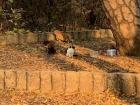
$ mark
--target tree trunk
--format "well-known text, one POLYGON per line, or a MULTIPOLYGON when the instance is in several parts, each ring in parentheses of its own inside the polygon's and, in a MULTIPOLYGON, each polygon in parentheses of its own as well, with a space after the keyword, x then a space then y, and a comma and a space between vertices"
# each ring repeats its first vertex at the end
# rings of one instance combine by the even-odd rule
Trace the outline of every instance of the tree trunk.
POLYGON ((101 0, 102 4, 103 2, 103 7, 106 14, 109 19, 110 19, 111 23, 111 27, 114 34, 115 40, 116 38, 117 46, 119 50, 122 55, 133 55, 140 56, 140 1, 138 0, 101 0))
POLYGON ((3 0, 0 0, 0 6, 2 6, 3 0))

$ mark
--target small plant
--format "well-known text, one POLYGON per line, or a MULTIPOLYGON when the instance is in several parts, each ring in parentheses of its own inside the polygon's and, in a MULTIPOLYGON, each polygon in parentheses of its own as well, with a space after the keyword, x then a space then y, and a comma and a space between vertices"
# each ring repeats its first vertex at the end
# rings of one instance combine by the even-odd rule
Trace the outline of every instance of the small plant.
POLYGON ((6 31, 5 34, 8 35, 14 35, 16 34, 21 35, 26 34, 30 31, 23 29, 14 28, 12 31, 6 31))
POLYGON ((16 28, 15 28, 12 30, 16 33, 21 34, 26 34, 30 31, 28 30, 27 30, 20 28, 22 29, 16 28))
POLYGON ((9 14, 10 20, 9 21, 13 24, 15 28, 20 28, 22 26, 20 26, 22 19, 22 17, 19 9, 12 9, 11 7, 11 13, 9 14))

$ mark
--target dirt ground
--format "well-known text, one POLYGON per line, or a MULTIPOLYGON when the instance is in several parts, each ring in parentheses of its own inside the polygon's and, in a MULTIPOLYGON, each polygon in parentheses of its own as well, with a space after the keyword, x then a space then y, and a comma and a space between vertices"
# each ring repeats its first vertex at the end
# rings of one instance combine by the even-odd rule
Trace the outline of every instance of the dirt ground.
POLYGON ((106 49, 109 44, 104 41, 105 42, 101 41, 96 40, 89 42, 88 41, 78 42, 75 43, 75 48, 78 56, 71 58, 65 56, 66 50, 66 49, 68 46, 68 44, 60 42, 56 44, 57 52, 57 54, 50 56, 46 54, 45 49, 41 44, 16 45, 4 46, 0 48, 0 68, 3 69, 11 69, 30 70, 48 70, 71 71, 84 71, 103 72, 110 72, 108 73, 116 72, 129 73, 127 72, 134 73, 140 73, 140 58, 132 57, 118 56, 114 57, 110 57, 102 55, 97 56, 99 57, 94 58, 90 57, 89 53, 93 50, 106 49))
MULTIPOLYGON (((102 72, 107 72, 111 73, 114 72, 129 73, 127 72, 136 73, 140 73, 140 58, 134 57, 128 57, 122 56, 110 57, 103 55, 99 55, 98 57, 94 58, 90 57, 89 52, 92 50, 106 49, 109 45, 105 43, 101 43, 101 41, 97 41, 95 40, 91 42, 84 41, 80 43, 76 41, 75 45, 76 51, 78 56, 71 58, 65 56, 66 52, 66 48, 68 47, 68 44, 60 42, 56 44, 57 54, 51 56, 47 55, 44 47, 40 44, 11 45, 7 46, 1 46, 0 51, 0 69, 4 69, 7 70, 11 69, 18 70, 51 70, 56 71, 54 70, 65 71, 81 71, 102 72)), ((110 92, 106 92, 97 95, 95 94, 88 95, 77 93, 69 95, 61 94, 57 95, 51 94, 41 95, 43 94, 27 93, 22 93, 9 91, 7 92, 0 92, 0 105, 140 105, 139 101, 132 97, 128 98, 129 97, 121 97, 110 92)))
POLYGON ((25 93, 9 91, 7 92, 0 92, 0 105, 139 105, 138 101, 134 98, 122 97, 121 98, 116 95, 115 95, 110 92, 105 92, 102 94, 97 94, 99 95, 94 94, 90 95, 91 94, 86 94, 74 93, 70 95, 60 94, 59 95, 55 94, 47 94, 45 95, 33 93, 25 93))

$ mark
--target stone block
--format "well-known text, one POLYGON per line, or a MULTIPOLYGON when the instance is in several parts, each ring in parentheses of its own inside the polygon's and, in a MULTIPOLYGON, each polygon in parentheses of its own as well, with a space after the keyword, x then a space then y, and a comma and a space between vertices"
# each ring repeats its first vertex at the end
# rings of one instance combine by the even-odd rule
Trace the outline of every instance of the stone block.
POLYGON ((90 37, 94 39, 95 37, 96 30, 94 30, 90 32, 90 37))
POLYGON ((73 32, 74 36, 74 40, 79 41, 80 41, 79 36, 79 32, 73 32))
POLYGON ((113 32, 109 29, 107 29, 106 32, 108 38, 114 39, 113 32))
POLYGON ((54 71, 56 72, 52 72, 52 86, 53 92, 58 93, 63 93, 65 90, 65 73, 63 72, 58 72, 54 71))
POLYGON ((27 37, 26 42, 29 43, 36 43, 37 41, 37 34, 30 32, 28 34, 27 32, 27 37))
POLYGON ((16 78, 17 74, 16 76, 16 71, 12 71, 10 70, 8 71, 9 70, 5 71, 5 87, 7 90, 11 90, 16 88, 16 83, 17 85, 16 81, 16 78))
POLYGON ((134 74, 128 74, 130 73, 126 74, 119 74, 120 78, 120 82, 121 92, 127 95, 128 96, 132 96, 136 95, 136 78, 134 74))
POLYGON ((0 70, 0 90, 3 90, 4 88, 4 71, 2 70, 0 70))
POLYGON ((105 29, 101 29, 99 30, 100 32, 101 37, 99 38, 105 38, 106 37, 106 33, 105 29))
POLYGON ((44 32, 43 39, 45 41, 49 40, 48 39, 48 35, 49 33, 53 34, 50 32, 46 32, 45 34, 44 32))
POLYGON ((44 93, 48 93, 52 91, 52 83, 51 76, 51 72, 47 71, 41 71, 41 92, 44 93))
POLYGON ((66 72, 66 88, 65 92, 68 93, 72 93, 80 91, 79 90, 79 73, 77 72, 68 71, 70 72, 66 72))
POLYGON ((28 78, 27 83, 27 88, 29 91, 33 91, 34 92, 40 90, 41 85, 39 84, 41 84, 40 81, 41 80, 40 77, 40 72, 36 71, 28 71, 27 74, 28 74, 27 77, 28 78))
POLYGON ((73 39, 74 39, 73 34, 73 32, 65 31, 67 32, 64 32, 65 41, 67 41, 73 39))
POLYGON ((18 44, 24 44, 28 42, 26 42, 27 40, 27 34, 18 34, 18 44))
POLYGON ((27 86, 26 82, 27 84, 27 77, 26 73, 27 75, 26 71, 17 71, 17 88, 16 86, 17 90, 24 91, 28 88, 25 86, 27 86))
POLYGON ((10 44, 17 44, 18 42, 18 35, 16 34, 12 34, 14 35, 9 35, 5 36, 7 37, 7 42, 5 43, 10 44))
MULTIPOLYGON (((39 32, 35 34, 37 34, 37 42, 40 42, 44 41, 44 34, 43 34, 39 32)), ((47 34, 48 34, 48 33, 47 32, 47 34)), ((46 34, 45 35, 46 37, 46 34)))
MULTIPOLYGON (((54 34, 52 33, 47 33, 47 39, 49 41, 55 41, 56 39, 54 34)), ((45 38, 46 36, 44 36, 44 40, 45 38)))
POLYGON ((92 73, 88 72, 80 72, 80 87, 79 85, 80 92, 85 93, 89 93, 93 92, 93 77, 92 73))
POLYGON ((100 73, 96 73, 92 75, 94 75, 94 92, 97 93, 101 93, 107 90, 107 74, 100 73))
POLYGON ((108 73, 107 76, 107 84, 108 90, 109 90, 116 93, 116 92, 119 93, 120 93, 120 89, 119 84, 118 74, 114 73, 108 73))
MULTIPOLYGON (((105 29, 104 38, 108 38, 109 33, 108 35, 109 32, 107 32, 111 29, 105 29)), ((111 37, 112 38, 113 38, 112 34, 111 37)))
POLYGON ((68 32, 68 34, 70 34, 72 39, 74 39, 74 32, 68 32))
POLYGON ((83 31, 79 32, 79 37, 81 41, 83 41, 87 39, 87 35, 86 31, 83 31))
POLYGON ((92 33, 94 32, 92 31, 88 31, 86 32, 87 36, 87 40, 92 40, 93 38, 92 33))
POLYGON ((6 45, 6 36, 0 36, 0 45, 2 46, 6 45))
POLYGON ((136 77, 136 85, 137 95, 136 95, 139 99, 140 97, 140 74, 137 74, 136 77))
POLYGON ((65 32, 64 35, 65 41, 69 41, 73 39, 73 36, 69 33, 65 32))
POLYGON ((95 38, 101 38, 101 35, 100 30, 96 30, 94 31, 95 33, 95 38))

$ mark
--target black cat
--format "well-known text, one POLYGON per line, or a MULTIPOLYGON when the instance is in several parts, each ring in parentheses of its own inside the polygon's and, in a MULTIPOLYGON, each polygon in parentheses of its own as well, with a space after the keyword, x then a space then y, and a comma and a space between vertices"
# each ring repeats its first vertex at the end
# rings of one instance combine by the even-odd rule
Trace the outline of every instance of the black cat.
POLYGON ((44 41, 43 44, 44 45, 46 46, 46 52, 50 55, 57 53, 56 52, 55 46, 55 42, 53 41, 44 41))

